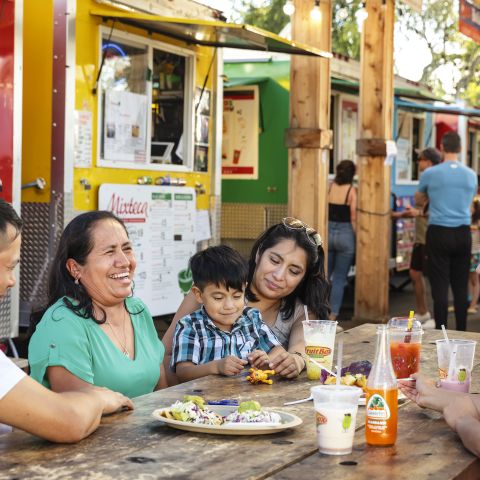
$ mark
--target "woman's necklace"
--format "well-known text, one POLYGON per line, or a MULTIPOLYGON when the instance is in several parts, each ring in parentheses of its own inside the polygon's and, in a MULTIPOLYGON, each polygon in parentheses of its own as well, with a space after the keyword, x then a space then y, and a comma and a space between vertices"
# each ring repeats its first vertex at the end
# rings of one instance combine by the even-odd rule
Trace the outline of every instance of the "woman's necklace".
POLYGON ((126 312, 124 309, 123 320, 123 332, 124 342, 122 343, 118 337, 110 322, 106 320, 106 323, 110 328, 114 336, 121 348, 122 352, 126 357, 130 358, 130 354, 126 346, 127 342, 126 335, 126 312))

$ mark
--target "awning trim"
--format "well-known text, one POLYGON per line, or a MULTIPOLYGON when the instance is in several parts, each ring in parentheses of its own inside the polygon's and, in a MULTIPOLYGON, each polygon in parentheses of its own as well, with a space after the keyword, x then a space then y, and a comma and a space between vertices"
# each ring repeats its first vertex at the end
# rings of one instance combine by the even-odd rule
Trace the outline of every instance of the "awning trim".
POLYGON ((480 109, 468 108, 464 108, 454 105, 440 105, 426 104, 397 99, 395 103, 399 107, 406 109, 424 111, 439 113, 443 113, 456 115, 460 115, 474 117, 480 117, 480 109))
POLYGON ((117 21, 130 25, 193 44, 212 47, 225 47, 305 55, 331 58, 333 54, 302 43, 289 40, 267 31, 250 25, 229 23, 213 20, 199 20, 195 19, 166 17, 141 13, 135 13, 102 9, 92 9, 89 14, 108 20, 117 21))

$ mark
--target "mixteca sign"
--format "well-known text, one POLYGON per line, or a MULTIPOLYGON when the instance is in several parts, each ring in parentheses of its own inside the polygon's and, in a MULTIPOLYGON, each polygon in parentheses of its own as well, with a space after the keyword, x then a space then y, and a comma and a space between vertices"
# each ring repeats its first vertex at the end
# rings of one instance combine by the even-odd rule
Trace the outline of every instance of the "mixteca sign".
POLYGON ((474 0, 470 1, 466 0, 460 0, 459 30, 460 32, 474 40, 476 43, 480 43, 480 0, 474 0))

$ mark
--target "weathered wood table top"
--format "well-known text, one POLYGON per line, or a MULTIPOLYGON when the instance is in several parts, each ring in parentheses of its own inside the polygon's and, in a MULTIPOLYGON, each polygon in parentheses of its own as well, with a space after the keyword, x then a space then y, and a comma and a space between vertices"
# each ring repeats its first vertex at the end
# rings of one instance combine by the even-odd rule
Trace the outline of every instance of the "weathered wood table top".
MULTIPOLYGON (((451 432, 439 414, 418 408, 414 403, 406 402, 400 407, 398 439, 395 446, 387 448, 367 447, 364 441, 364 407, 359 408, 353 454, 340 457, 320 455, 317 450, 313 409, 313 402, 284 407, 283 402, 305 398, 314 382, 310 382, 303 376, 294 381, 278 380, 272 385, 250 385, 244 375, 234 378, 212 376, 173 387, 135 399, 136 410, 104 418, 97 432, 76 445, 55 445, 19 431, 0 437, 0 479, 113 479, 117 480, 138 478, 213 479, 261 479, 265 478, 292 479, 319 477, 338 479, 388 478, 393 479, 427 479, 480 478, 480 462, 464 448, 455 433, 451 432), (199 394, 210 400, 234 397, 241 401, 255 399, 266 407, 293 413, 302 418, 305 423, 296 428, 272 435, 248 436, 224 436, 190 433, 170 428, 152 418, 151 413, 156 408, 169 405, 185 394, 199 394)), ((344 338, 345 364, 358 360, 373 360, 375 344, 375 326, 367 324, 339 334, 344 338)), ((441 331, 429 331, 424 336, 421 366, 423 373, 436 377, 436 350, 433 341, 442 337, 441 331)), ((450 332, 451 336, 480 340, 480 334, 450 332)), ((480 391, 480 375, 474 371, 473 392, 480 391)), ((475 366, 480 363, 480 349, 476 350, 475 366)))

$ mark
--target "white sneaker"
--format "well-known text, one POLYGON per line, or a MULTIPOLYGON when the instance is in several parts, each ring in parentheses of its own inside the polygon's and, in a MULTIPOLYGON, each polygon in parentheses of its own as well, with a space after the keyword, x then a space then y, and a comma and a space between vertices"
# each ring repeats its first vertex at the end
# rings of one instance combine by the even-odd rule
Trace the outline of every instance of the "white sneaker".
POLYGON ((436 327, 436 325, 434 319, 431 318, 423 322, 421 322, 423 329, 427 330, 428 329, 435 329, 436 327))
POLYGON ((422 315, 418 314, 415 315, 415 318, 422 323, 423 323, 426 321, 431 319, 431 315, 430 312, 427 311, 426 313, 422 315))

